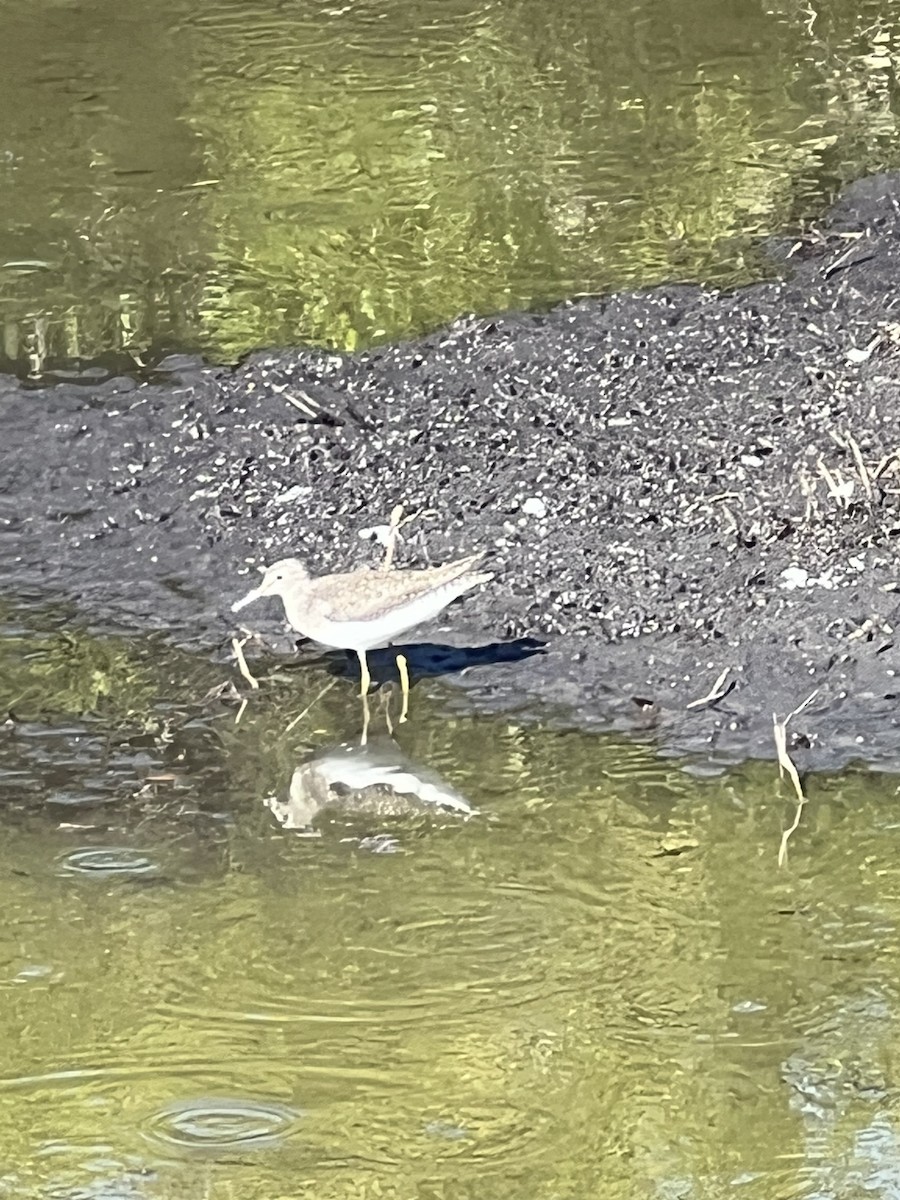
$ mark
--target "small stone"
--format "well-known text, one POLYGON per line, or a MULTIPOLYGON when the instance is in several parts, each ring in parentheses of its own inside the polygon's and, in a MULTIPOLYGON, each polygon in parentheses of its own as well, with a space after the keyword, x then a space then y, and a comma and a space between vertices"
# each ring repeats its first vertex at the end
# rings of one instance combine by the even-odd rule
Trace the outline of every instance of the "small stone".
POLYGON ((809 586, 809 577, 808 573, 805 569, 795 566, 791 566, 782 571, 780 577, 782 581, 782 586, 789 589, 805 588, 809 586))

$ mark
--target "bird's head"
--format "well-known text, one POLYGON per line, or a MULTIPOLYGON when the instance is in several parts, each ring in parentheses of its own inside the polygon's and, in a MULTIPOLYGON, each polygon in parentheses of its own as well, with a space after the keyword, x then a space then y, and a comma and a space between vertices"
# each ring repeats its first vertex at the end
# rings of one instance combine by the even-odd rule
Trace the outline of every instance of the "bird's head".
POLYGON ((296 558, 286 558, 262 569, 263 578, 259 586, 232 605, 232 611, 237 612, 258 599, 268 596, 290 596, 296 589, 301 588, 309 582, 310 576, 304 564, 296 558))

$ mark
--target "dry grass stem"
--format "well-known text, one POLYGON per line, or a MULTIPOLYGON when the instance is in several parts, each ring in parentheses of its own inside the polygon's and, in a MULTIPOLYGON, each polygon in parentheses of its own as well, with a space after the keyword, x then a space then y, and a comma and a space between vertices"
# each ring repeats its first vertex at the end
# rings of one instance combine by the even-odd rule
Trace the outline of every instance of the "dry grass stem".
POLYGON ((868 500, 871 503, 873 496, 870 474, 862 457, 859 445, 853 437, 848 434, 847 439, 853 457, 868 500))
POLYGON ((849 432, 842 433, 832 430, 831 435, 833 441, 844 450, 849 451, 853 458, 856 469, 867 498, 871 504, 873 498, 872 483, 872 476, 863 458, 861 450, 857 441, 849 432))
POLYGON ((401 503, 394 507, 391 513, 388 526, 377 526, 379 539, 385 547, 385 557, 379 569, 386 572, 392 568, 396 545, 397 541, 405 540, 400 536, 400 530, 415 521, 440 515, 437 510, 431 509, 418 510, 403 518, 404 507, 401 503))
POLYGON ((839 469, 832 473, 820 457, 817 462, 817 468, 827 487, 840 508, 846 508, 853 485, 851 480, 845 483, 839 469))
POLYGON ((807 708, 819 693, 818 687, 798 706, 781 720, 773 712, 773 732, 779 768, 779 776, 783 779, 785 773, 790 777, 797 799, 797 806, 792 824, 782 835, 778 856, 778 867, 783 866, 787 859, 788 841, 799 826, 802 810, 807 800, 796 768, 788 753, 787 744, 787 730, 789 722, 807 708))
POLYGON ((694 700, 688 703, 686 707, 688 710, 698 708, 722 698, 726 695, 728 690, 723 687, 731 668, 726 667, 722 671, 716 680, 711 689, 705 696, 694 700))
POLYGON ((302 392, 295 396, 290 394, 285 391, 281 391, 281 396, 287 403, 301 412, 310 419, 315 419, 321 415, 322 410, 321 406, 310 397, 302 392))
MULTIPOLYGON (((900 447, 886 454, 878 462, 872 461, 867 463, 857 439, 850 433, 831 430, 829 434, 832 441, 853 459, 853 469, 848 468, 849 477, 845 478, 840 468, 829 468, 822 457, 817 460, 816 467, 818 476, 824 481, 831 496, 842 510, 849 509, 857 485, 862 489, 870 508, 874 508, 881 503, 886 495, 900 495, 900 489, 888 486, 889 481, 895 481, 900 472, 900 447)), ((800 471, 800 486, 807 503, 807 520, 815 508, 815 480, 807 477, 805 471, 800 471)))
POLYGON ((899 467, 900 469, 900 450, 894 450, 883 457, 876 468, 873 477, 877 483, 887 473, 896 474, 899 467))
POLYGON ((397 504, 392 511, 389 520, 389 526, 386 538, 384 560, 381 566, 381 571, 387 571, 391 569, 395 552, 396 544, 401 526, 406 523, 402 519, 404 509, 402 504, 397 504))
POLYGON ((247 642, 246 638, 239 640, 236 638, 232 638, 232 649, 238 666, 239 672, 253 690, 258 690, 260 685, 257 679, 253 676, 248 667, 244 656, 242 647, 247 642))

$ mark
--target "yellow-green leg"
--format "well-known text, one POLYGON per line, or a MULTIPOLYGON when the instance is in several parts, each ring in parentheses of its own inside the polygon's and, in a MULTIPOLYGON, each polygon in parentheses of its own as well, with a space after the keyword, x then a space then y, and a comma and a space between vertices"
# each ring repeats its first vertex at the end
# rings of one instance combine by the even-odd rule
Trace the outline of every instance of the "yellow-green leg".
POLYGON ((360 666, 361 674, 360 695, 364 697, 368 693, 371 681, 371 678, 367 663, 366 650, 358 650, 357 654, 360 666))
POLYGON ((408 716, 409 684, 408 661, 403 654, 396 655, 396 662, 401 683, 402 697, 401 713, 399 719, 399 723, 404 723, 408 716))

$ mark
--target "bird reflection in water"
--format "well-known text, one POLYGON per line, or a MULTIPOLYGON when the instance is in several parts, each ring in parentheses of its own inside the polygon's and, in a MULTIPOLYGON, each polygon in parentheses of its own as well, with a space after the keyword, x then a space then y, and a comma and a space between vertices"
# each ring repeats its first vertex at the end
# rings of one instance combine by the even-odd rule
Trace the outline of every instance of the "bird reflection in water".
POLYGON ((380 736, 361 745, 340 744, 321 750, 294 769, 286 795, 266 797, 264 802, 283 829, 311 833, 317 818, 323 814, 346 818, 385 818, 429 815, 468 819, 479 814, 478 810, 458 791, 431 769, 415 763, 388 737, 380 736))

